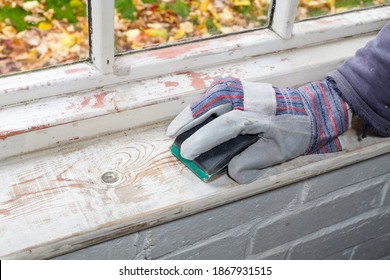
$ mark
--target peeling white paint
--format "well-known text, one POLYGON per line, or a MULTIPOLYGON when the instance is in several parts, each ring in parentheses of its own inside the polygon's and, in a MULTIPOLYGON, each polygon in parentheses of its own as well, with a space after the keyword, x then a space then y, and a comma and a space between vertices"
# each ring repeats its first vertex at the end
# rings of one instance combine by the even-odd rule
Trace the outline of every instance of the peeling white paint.
POLYGON ((274 13, 273 20, 271 28, 283 39, 291 39, 292 35, 295 18, 298 6, 298 0, 276 0, 276 5, 274 13))
POLYGON ((390 5, 379 8, 338 15, 323 19, 305 21, 294 24, 294 36, 288 40, 281 39, 273 30, 266 29, 209 40, 174 46, 164 49, 142 52, 116 57, 114 65, 115 73, 109 74, 104 74, 89 63, 85 62, 28 73, 21 75, 16 75, 2 78, 0 86, 0 106, 36 99, 100 87, 125 82, 132 82, 142 79, 151 78, 177 72, 190 71, 210 66, 242 60, 251 57, 294 48, 298 48, 312 44, 379 30, 390 18, 390 5))
POLYGON ((269 169, 265 177, 249 185, 238 185, 225 176, 220 177, 206 184, 200 180, 168 151, 173 140, 164 136, 166 122, 156 125, 119 133, 103 138, 77 143, 8 160, 1 163, 0 168, 1 187, 0 192, 0 230, 2 234, 1 259, 16 258, 48 258, 160 224, 285 185, 376 156, 390 151, 390 139, 368 137, 362 142, 356 138, 356 131, 349 130, 348 151, 325 156, 311 156, 301 157, 269 169), (114 171, 121 175, 117 183, 105 185, 100 177, 107 171, 114 171))
POLYGON ((8 120, 0 123, 0 159, 65 143, 144 125, 174 117, 189 103, 193 101, 216 77, 230 75, 253 81, 269 82, 279 86, 290 86, 323 78, 326 73, 332 70, 345 59, 353 55, 356 50, 364 45, 373 35, 356 37, 326 44, 266 55, 238 62, 196 71, 183 72, 130 83, 114 85, 78 94, 67 95, 53 99, 44 99, 22 106, 17 106, 0 109, 0 119, 8 120), (326 48, 328 56, 322 55, 326 48))

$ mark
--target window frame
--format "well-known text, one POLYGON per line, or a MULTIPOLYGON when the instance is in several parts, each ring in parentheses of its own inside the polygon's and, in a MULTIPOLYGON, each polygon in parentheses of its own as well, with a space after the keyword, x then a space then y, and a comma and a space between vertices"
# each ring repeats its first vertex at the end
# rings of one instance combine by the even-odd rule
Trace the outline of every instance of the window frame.
POLYGON ((214 78, 223 75, 235 75, 248 80, 272 83, 281 86, 291 86, 321 78, 347 58, 353 55, 352 49, 363 46, 372 35, 382 28, 390 19, 390 6, 389 6, 294 23, 293 36, 289 39, 283 39, 273 30, 265 29, 208 40, 114 57, 113 70, 105 74, 92 63, 84 62, 1 78, 0 89, 0 117, 0 162, 7 158, 39 150, 51 148, 76 141, 142 126, 172 118, 189 103, 200 95, 214 78), (312 47, 333 44, 339 43, 344 52, 330 57, 311 51, 312 47), (296 57, 292 63, 288 62, 292 53, 299 53, 300 57, 296 57), (312 57, 314 52, 320 59, 312 57))
POLYGON ((38 99, 88 90, 118 83, 129 82, 180 72, 184 72, 241 59, 308 45, 367 32, 379 30, 385 20, 389 20, 389 5, 347 13, 335 20, 335 15, 311 20, 309 24, 302 22, 295 23, 295 15, 298 5, 298 0, 273 0, 269 27, 240 34, 233 34, 225 37, 186 43, 159 49, 115 56, 114 39, 114 0, 89 0, 88 14, 90 25, 90 60, 46 69, 2 77, 0 79, 0 107, 38 99))
MULTIPOLYGON (((243 74, 243 78, 253 81, 269 82, 279 86, 295 85, 311 79, 317 79, 347 58, 359 47, 374 37, 376 32, 390 19, 390 6, 385 9, 379 8, 296 23, 292 34, 285 25, 286 30, 275 32, 277 23, 272 23, 273 29, 266 29, 215 39, 217 43, 210 45, 210 40, 175 46, 169 48, 114 57, 102 55, 102 49, 95 49, 94 54, 100 54, 101 69, 90 62, 83 62, 4 78, 5 83, 0 83, 0 94, 12 101, 4 104, 9 106, 0 109, 0 167, 15 172, 28 159, 58 157, 71 167, 73 163, 68 160, 72 149, 81 150, 87 146, 94 150, 94 141, 85 141, 66 147, 58 147, 61 144, 157 122, 174 116, 187 104, 201 93, 214 74, 243 74), (50 147, 61 151, 52 155, 51 150, 1 161, 5 158, 50 147), (104 62, 107 57, 113 59, 112 72, 106 71, 111 65, 104 62), (29 98, 40 99, 14 105, 25 100, 27 93, 29 98), (329 57, 321 55, 324 51, 329 52, 329 57), (4 93, 3 88, 12 89, 4 93)), ((89 231, 77 232, 76 239, 55 239, 32 250, 14 252, 9 257, 50 257, 89 245, 108 236, 103 232, 126 234, 135 229, 134 225, 155 225, 201 211, 292 183, 332 170, 389 152, 390 146, 388 140, 351 153, 343 152, 335 159, 324 159, 306 166, 269 177, 245 187, 229 188, 226 192, 201 200, 192 200, 185 211, 169 208, 158 212, 159 217, 148 220, 150 216, 118 221, 123 223, 98 230, 88 227, 89 231), (73 246, 68 246, 73 241, 73 246)), ((12 177, 14 172, 8 172, 15 184, 24 189, 33 183, 26 177, 12 177)), ((140 139, 160 139, 163 129, 156 133, 142 135, 140 139)), ((33 163, 51 175, 46 165, 33 163)), ((100 40, 103 45, 104 33, 100 31, 100 40)), ((89 160, 82 151, 79 157, 89 160)), ((64 183, 63 177, 51 176, 59 180, 64 183)), ((111 143, 105 138, 101 138, 104 144, 111 143)), ((154 125, 162 128, 166 123, 154 125)), ((48 186, 55 184, 47 179, 48 186)), ((45 172, 42 181, 47 178, 45 172)), ((280 10, 282 14, 288 12, 280 10)))

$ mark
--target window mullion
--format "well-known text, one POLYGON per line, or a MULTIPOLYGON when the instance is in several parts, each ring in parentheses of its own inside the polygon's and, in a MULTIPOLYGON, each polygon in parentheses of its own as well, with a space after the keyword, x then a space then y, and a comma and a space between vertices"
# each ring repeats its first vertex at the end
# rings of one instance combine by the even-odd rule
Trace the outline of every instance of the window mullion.
POLYGON ((293 28, 298 5, 298 0, 275 0, 275 6, 272 23, 271 29, 284 39, 291 39, 292 35, 293 28))
POLYGON ((90 21, 91 59, 95 66, 103 73, 113 73, 114 57, 114 51, 115 53, 114 44, 114 0, 90 0, 90 15, 90 21))

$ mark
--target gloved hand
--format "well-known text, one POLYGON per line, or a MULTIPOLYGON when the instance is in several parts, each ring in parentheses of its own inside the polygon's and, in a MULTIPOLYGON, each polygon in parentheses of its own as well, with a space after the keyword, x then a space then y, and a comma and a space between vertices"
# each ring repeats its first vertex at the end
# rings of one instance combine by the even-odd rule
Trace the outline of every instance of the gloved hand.
POLYGON ((191 160, 218 145, 241 134, 259 134, 259 140, 231 160, 228 166, 228 174, 239 183, 249 183, 259 178, 264 172, 265 168, 306 154, 342 151, 342 145, 337 137, 350 127, 352 114, 348 106, 340 97, 334 81, 329 78, 321 81, 313 82, 298 88, 278 88, 266 83, 254 83, 229 77, 216 79, 201 98, 185 108, 171 123, 167 130, 167 136, 174 137, 202 122, 213 114, 218 116, 215 120, 204 126, 185 141, 181 147, 181 156, 191 160))

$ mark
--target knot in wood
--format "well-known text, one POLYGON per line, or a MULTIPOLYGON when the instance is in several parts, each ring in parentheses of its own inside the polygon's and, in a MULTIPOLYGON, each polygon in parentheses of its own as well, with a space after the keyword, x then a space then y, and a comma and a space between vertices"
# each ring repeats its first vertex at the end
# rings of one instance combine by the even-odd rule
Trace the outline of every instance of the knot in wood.
POLYGON ((104 173, 101 177, 101 178, 103 182, 108 184, 112 184, 118 181, 119 177, 117 173, 112 171, 108 171, 104 173))

